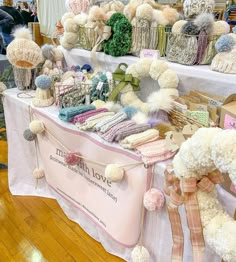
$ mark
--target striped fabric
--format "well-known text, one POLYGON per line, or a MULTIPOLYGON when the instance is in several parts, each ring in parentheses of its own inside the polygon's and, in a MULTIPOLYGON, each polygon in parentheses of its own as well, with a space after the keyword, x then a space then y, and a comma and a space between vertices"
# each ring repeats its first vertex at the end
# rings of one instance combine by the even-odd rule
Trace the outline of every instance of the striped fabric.
POLYGON ((72 119, 72 123, 75 124, 77 123, 82 124, 90 117, 98 114, 104 112, 108 112, 108 109, 104 108, 99 108, 101 109, 97 109, 93 110, 77 115, 72 119))

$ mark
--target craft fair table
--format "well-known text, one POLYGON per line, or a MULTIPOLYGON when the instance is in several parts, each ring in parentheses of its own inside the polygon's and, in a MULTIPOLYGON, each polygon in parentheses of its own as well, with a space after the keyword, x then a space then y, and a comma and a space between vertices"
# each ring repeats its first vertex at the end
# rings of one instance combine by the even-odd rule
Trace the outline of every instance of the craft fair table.
MULTIPOLYGON (((213 94, 221 96, 227 96, 233 93, 236 93, 236 75, 224 74, 212 71, 207 65, 189 66, 182 65, 168 62, 170 68, 176 71, 180 80, 179 86, 178 88, 181 94, 187 94, 191 90, 195 90, 204 91, 213 94)), ((97 52, 97 60, 102 69, 113 72, 120 63, 125 63, 129 65, 134 63, 138 61, 138 57, 131 56, 117 57, 119 58, 113 57, 102 52, 97 52)), ((91 52, 81 49, 75 49, 67 50, 61 47, 65 57, 65 61, 68 67, 75 65, 81 65, 86 64, 91 62, 91 52)), ((142 88, 140 95, 144 100, 150 93, 152 91, 159 89, 156 82, 147 78, 142 80, 142 85, 146 88, 142 88)))
MULTIPOLYGON (((82 133, 71 124, 63 122, 58 118, 58 108, 53 106, 46 108, 31 108, 31 98, 18 98, 18 89, 7 89, 4 94, 4 106, 6 114, 6 118, 9 152, 9 187, 12 195, 37 196, 55 198, 68 217, 79 224, 89 235, 101 243, 107 251, 131 262, 132 245, 137 241, 139 230, 135 229, 139 224, 143 193, 146 189, 150 177, 146 169, 142 166, 135 170, 135 179, 126 179, 124 183, 114 185, 113 189, 104 184, 102 170, 98 171, 97 177, 102 181, 95 180, 91 174, 88 179, 88 167, 79 166, 79 171, 87 173, 79 176, 76 170, 71 170, 71 174, 63 164, 62 151, 60 144, 48 143, 48 138, 43 136, 37 141, 41 144, 36 152, 34 142, 28 142, 23 137, 23 132, 28 127, 31 119, 40 118, 62 143, 79 148, 90 153, 91 158, 96 158, 96 153, 101 155, 103 151, 109 164, 118 161, 139 161, 137 157, 133 152, 122 149, 118 145, 105 142, 97 135, 93 133, 82 133), (32 176, 32 172, 36 166, 37 160, 38 155, 39 165, 44 168, 46 178, 39 179, 36 187, 36 179, 32 176), (75 190, 74 198, 79 197, 89 205, 89 207, 77 202, 71 196, 75 190), (99 198, 105 191, 108 203, 99 203, 99 198), (92 151, 92 146, 98 146, 99 152, 92 151), (105 228, 104 221, 111 224, 110 228, 105 228), (133 205, 129 210, 125 202, 129 202, 133 205), (66 194, 60 188, 70 191, 66 194), (100 206, 101 210, 96 210, 96 206, 100 206), (83 139, 88 139, 84 144, 83 139), (90 210, 91 206, 96 211, 90 210), (68 142, 72 136, 72 142, 68 142), (106 208, 106 204, 112 211, 106 208), (78 186, 82 186, 81 191, 78 186), (113 218, 110 213, 114 213, 113 218)), ((170 225, 165 206, 160 212, 147 212, 145 216, 143 239, 143 244, 150 252, 152 262, 170 262, 172 241, 170 225)), ((233 215, 236 204, 235 198, 218 186, 219 199, 228 212, 233 215)), ((184 209, 180 210, 185 236, 185 243, 184 262, 192 261, 191 248, 189 238, 189 232, 187 227, 184 209)), ((155 165, 154 172, 154 186, 162 190, 164 183, 163 172, 167 163, 162 162, 155 165)), ((210 250, 206 248, 204 261, 220 262, 221 258, 217 256, 210 250)), ((134 177, 132 170, 128 178, 134 177)))

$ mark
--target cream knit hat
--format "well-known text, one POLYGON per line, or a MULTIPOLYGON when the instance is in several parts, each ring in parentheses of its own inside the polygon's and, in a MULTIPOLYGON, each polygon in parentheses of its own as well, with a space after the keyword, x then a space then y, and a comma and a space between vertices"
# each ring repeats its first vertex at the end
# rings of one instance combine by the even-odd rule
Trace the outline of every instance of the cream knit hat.
POLYGON ((184 8, 184 16, 187 18, 192 18, 196 16, 201 13, 212 13, 215 6, 215 1, 213 0, 185 0, 184 3, 183 10, 184 8))
POLYGON ((29 29, 25 28, 20 28, 15 31, 14 35, 15 39, 8 45, 7 50, 7 57, 10 63, 15 66, 19 68, 28 69, 32 69, 36 67, 42 60, 42 56, 40 47, 32 40, 32 35, 29 29))

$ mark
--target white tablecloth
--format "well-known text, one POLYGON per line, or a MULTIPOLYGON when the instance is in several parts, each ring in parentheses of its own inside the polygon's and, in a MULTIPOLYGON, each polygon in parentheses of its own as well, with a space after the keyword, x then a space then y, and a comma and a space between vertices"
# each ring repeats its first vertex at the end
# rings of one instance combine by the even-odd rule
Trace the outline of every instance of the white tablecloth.
MULTIPOLYGON (((205 65, 191 66, 187 66, 168 62, 170 68, 176 71, 180 79, 179 88, 178 88, 181 94, 187 94, 191 90, 198 90, 207 92, 213 94, 217 94, 221 96, 226 96, 236 92, 236 75, 224 74, 216 72, 210 70, 209 66, 205 65)), ((110 71, 114 71, 118 65, 118 64, 123 63, 131 64, 136 62, 139 58, 133 56, 129 56, 121 57, 116 58, 101 52, 97 54, 97 59, 104 70, 110 71)), ((67 50, 62 48, 64 55, 66 63, 70 68, 73 65, 79 65, 81 66, 86 63, 90 63, 90 52, 85 50, 79 49, 75 49, 67 50)), ((149 79, 143 79, 142 83, 142 87, 140 96, 144 99, 150 92, 159 88, 157 85, 156 81, 152 81, 149 79)))
MULTIPOLYGON (((17 98, 17 89, 10 89, 5 91, 4 106, 6 114, 6 118, 9 152, 9 184, 10 190, 13 195, 22 195, 47 197, 56 199, 64 211, 70 219, 78 223, 89 235, 101 243, 108 252, 116 255, 128 261, 131 261, 131 249, 122 246, 113 240, 103 231, 91 221, 79 210, 74 207, 64 199, 50 189, 45 180, 39 180, 38 184, 36 189, 36 182, 32 175, 32 171, 36 165, 35 149, 33 143, 26 141, 23 137, 23 132, 29 125, 30 120, 29 107, 31 99, 23 99, 17 98)), ((151 262, 171 262, 171 250, 172 242, 170 225, 165 207, 160 212, 150 212, 146 213, 144 228, 144 239, 143 244, 149 251, 151 255, 151 262)), ((236 205, 236 200, 233 196, 226 192, 218 186, 219 198, 227 211, 232 215, 236 205)), ((184 208, 181 208, 181 216, 183 223, 185 238, 185 245, 184 262, 188 262, 192 261, 191 248, 189 238, 189 232, 186 223, 184 208)), ((66 126, 72 129, 77 129, 74 125, 62 122, 57 118, 58 110, 55 106, 46 108, 36 109, 52 119, 62 126, 66 126)), ((163 162, 155 165, 154 186, 162 190, 164 183, 163 172, 167 163, 163 162)), ((215 255, 212 251, 207 248, 205 254, 204 262, 220 262, 221 258, 215 255)), ((91 133, 92 136, 106 143, 95 134, 91 133)))

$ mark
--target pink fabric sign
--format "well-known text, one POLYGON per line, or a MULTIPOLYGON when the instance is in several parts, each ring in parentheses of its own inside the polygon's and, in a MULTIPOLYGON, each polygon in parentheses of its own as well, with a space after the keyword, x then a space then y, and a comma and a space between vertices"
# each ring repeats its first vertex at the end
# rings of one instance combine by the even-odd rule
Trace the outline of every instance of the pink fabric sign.
POLYGON ((63 197, 85 213, 112 237, 116 241, 126 246, 133 246, 137 243, 140 233, 141 216, 143 196, 148 186, 150 178, 148 170, 142 164, 135 166, 125 168, 125 177, 123 181, 118 183, 113 183, 104 176, 104 166, 85 160, 81 161, 77 166, 68 166, 64 161, 65 148, 60 145, 59 141, 71 151, 79 152, 83 156, 89 159, 107 164, 111 164, 115 163, 123 166, 131 164, 139 163, 140 159, 134 154, 125 150, 103 144, 94 139, 87 133, 83 133, 79 131, 68 129, 59 125, 37 111, 34 111, 34 118, 42 120, 48 130, 56 137, 58 141, 54 139, 47 133, 38 136, 39 154, 48 184, 63 197))
POLYGON ((236 119, 231 116, 227 114, 225 114, 224 121, 224 129, 236 129, 236 119))

